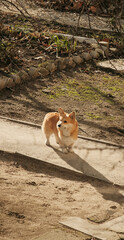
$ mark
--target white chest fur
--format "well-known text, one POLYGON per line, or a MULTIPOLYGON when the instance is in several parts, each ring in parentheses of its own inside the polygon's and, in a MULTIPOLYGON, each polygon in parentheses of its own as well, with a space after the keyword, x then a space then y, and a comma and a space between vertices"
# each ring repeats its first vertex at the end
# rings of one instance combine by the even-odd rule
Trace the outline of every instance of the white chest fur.
POLYGON ((61 136, 61 139, 60 137, 62 144, 63 144, 68 147, 69 146, 73 144, 74 144, 75 140, 70 136, 61 136))

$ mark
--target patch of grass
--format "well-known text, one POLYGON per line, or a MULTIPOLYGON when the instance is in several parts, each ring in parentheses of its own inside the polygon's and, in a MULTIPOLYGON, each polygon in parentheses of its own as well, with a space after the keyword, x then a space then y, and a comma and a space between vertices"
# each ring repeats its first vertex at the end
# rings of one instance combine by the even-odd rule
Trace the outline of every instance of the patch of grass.
POLYGON ((99 101, 100 97, 101 97, 100 94, 96 93, 94 89, 90 86, 87 85, 87 83, 80 83, 75 79, 66 79, 65 81, 60 83, 59 86, 53 87, 51 89, 52 94, 49 94, 49 98, 52 99, 59 98, 57 97, 65 96, 70 97, 76 100, 80 100, 94 102, 95 100, 95 102, 99 101))
POLYGON ((122 88, 117 86, 111 86, 107 88, 113 92, 113 93, 118 92, 122 90, 122 88))
POLYGON ((113 79, 111 77, 107 78, 109 77, 103 77, 102 80, 102 82, 108 83, 113 79))
POLYGON ((52 89, 52 91, 49 95, 50 100, 51 99, 55 99, 58 98, 62 96, 65 96, 65 91, 60 88, 56 88, 52 89))
MULTIPOLYGON (((81 81, 74 78, 68 78, 59 82, 59 86, 58 84, 51 87, 51 93, 49 94, 48 95, 50 99, 55 99, 63 96, 70 97, 76 100, 80 101, 93 103, 98 104, 104 101, 108 102, 108 103, 113 105, 115 101, 115 97, 119 97, 119 95, 122 102, 122 91, 123 91, 122 87, 122 83, 117 79, 113 80, 110 76, 110 78, 105 77, 98 83, 97 81, 97 84, 93 82, 92 83, 88 81, 81 81)), ((96 118, 99 118, 99 116, 96 116, 96 118)), ((89 116, 92 117, 94 116, 89 116)))
POLYGON ((117 118, 114 116, 108 116, 107 115, 106 120, 111 121, 113 121, 117 118))
POLYGON ((85 113, 85 114, 88 120, 102 120, 103 116, 101 116, 101 115, 89 112, 85 113))
MULTIPOLYGON (((109 99, 108 96, 110 95, 114 96, 112 97, 117 99, 116 100, 122 103, 123 103, 124 99, 124 83, 121 78, 117 76, 114 78, 111 76, 105 77, 107 76, 103 76, 101 80, 99 82, 97 86, 97 91, 99 91, 99 94, 100 92, 103 97, 105 101, 106 98, 107 103, 109 100, 109 103, 113 104, 113 99, 109 99)), ((95 85, 94 83, 92 84, 96 86, 95 78, 94 79, 95 85)))
POLYGON ((93 112, 86 112, 84 113, 87 119, 90 120, 100 120, 104 119, 105 120, 106 119, 108 121, 113 121, 117 118, 116 117, 111 115, 105 116, 104 114, 100 114, 93 112))

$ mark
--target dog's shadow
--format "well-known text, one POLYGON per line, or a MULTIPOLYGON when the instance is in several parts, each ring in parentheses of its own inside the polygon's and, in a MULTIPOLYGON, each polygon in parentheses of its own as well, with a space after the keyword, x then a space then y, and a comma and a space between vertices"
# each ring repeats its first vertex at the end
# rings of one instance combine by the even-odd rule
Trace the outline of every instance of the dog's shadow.
POLYGON ((60 150, 52 146, 51 147, 62 160, 64 161, 74 169, 83 174, 87 176, 93 177, 106 182, 111 183, 111 181, 104 176, 104 175, 99 172, 94 168, 78 155, 74 152, 70 152, 66 154, 64 153, 60 150))
POLYGON ((51 146, 52 148, 60 158, 64 161, 74 169, 78 171, 82 174, 82 178, 84 175, 91 178, 87 179, 87 181, 97 189, 99 193, 103 195, 104 199, 119 203, 119 204, 123 204, 124 202, 124 198, 122 194, 119 191, 118 187, 113 185, 113 182, 112 182, 102 174, 94 168, 78 155, 75 152, 66 154, 62 152, 58 149, 54 147, 51 146), (93 181, 93 179, 95 179, 102 180, 98 183, 97 181, 93 181), (109 188, 109 192, 108 194, 108 190, 109 188), (103 183, 104 180, 104 185, 103 183), (106 185, 105 183, 106 181, 106 185), (106 192, 105 190, 106 188, 106 192))

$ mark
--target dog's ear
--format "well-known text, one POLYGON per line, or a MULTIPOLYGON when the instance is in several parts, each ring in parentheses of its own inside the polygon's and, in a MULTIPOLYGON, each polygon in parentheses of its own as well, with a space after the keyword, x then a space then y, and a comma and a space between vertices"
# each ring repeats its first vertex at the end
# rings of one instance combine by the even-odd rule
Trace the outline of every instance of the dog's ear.
POLYGON ((59 108, 58 111, 60 114, 60 115, 64 115, 65 114, 63 109, 61 108, 59 108))
POLYGON ((74 120, 76 116, 75 112, 71 112, 69 115, 69 117, 73 120, 74 120))

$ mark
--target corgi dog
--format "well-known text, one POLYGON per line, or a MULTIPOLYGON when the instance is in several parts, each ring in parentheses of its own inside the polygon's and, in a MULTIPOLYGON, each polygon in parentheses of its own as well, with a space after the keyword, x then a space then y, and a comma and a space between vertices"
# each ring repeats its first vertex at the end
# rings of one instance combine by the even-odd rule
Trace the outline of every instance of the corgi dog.
POLYGON ((75 112, 70 112, 72 113, 68 114, 61 108, 60 109, 59 107, 58 112, 53 112, 47 113, 44 119, 42 126, 42 130, 44 133, 46 137, 46 145, 50 145, 50 137, 53 133, 54 134, 56 139, 56 143, 60 145, 61 148, 64 153, 73 152, 72 148, 73 146, 73 145, 77 139, 78 135, 78 124, 75 116, 75 112))

